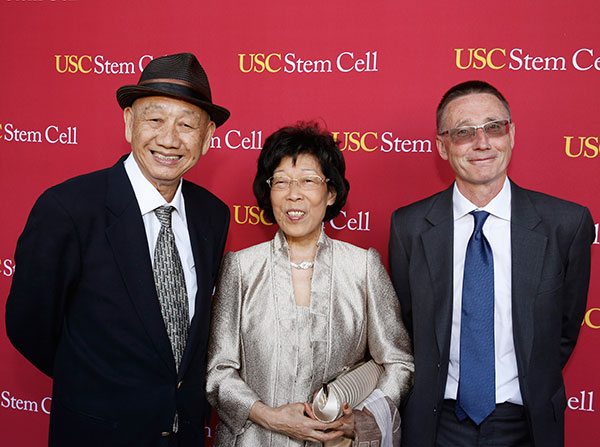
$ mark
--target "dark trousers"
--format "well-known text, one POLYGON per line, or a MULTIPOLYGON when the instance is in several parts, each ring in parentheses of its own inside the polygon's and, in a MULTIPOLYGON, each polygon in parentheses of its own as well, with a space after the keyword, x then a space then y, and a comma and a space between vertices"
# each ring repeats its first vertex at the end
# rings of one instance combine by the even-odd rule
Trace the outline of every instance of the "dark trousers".
POLYGON ((460 422, 455 413, 455 400, 445 400, 442 411, 436 439, 436 447, 532 447, 532 444, 525 411, 522 406, 509 403, 498 404, 493 412, 478 426, 468 417, 460 422))
POLYGON ((168 447, 178 447, 182 444, 181 442, 181 438, 178 433, 173 433, 169 438, 169 442, 168 447))
POLYGON ((178 447, 182 444, 180 444, 180 439, 177 433, 171 433, 169 436, 161 437, 157 446, 160 447, 178 447))

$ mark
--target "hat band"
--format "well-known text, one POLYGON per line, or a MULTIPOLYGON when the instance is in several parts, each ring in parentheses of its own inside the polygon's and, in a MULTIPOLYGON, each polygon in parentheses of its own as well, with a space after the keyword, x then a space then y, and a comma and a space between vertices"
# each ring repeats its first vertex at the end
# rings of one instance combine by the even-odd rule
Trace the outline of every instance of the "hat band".
POLYGON ((207 102, 212 104, 212 99, 208 96, 192 88, 183 85, 170 82, 144 82, 143 87, 149 88, 161 91, 175 95, 193 98, 202 101, 207 102))

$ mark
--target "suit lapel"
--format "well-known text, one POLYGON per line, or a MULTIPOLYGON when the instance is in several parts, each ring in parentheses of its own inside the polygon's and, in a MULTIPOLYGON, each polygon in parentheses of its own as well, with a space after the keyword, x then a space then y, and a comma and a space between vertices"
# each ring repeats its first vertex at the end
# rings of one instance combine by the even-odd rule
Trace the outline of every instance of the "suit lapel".
POLYGON ((182 191, 185 201, 186 217, 194 261, 197 280, 197 292, 195 298, 195 311, 190 328, 187 342, 179 372, 179 377, 183 375, 197 347, 202 331, 206 333, 209 322, 208 317, 210 306, 210 297, 204 296, 208 284, 212 284, 212 271, 213 263, 210 254, 214 252, 212 245, 214 243, 208 217, 202 204, 195 200, 188 183, 184 181, 182 191))
POLYGON ((136 310, 160 356, 168 368, 175 370, 175 365, 171 347, 165 328, 155 287, 146 234, 140 210, 124 167, 122 158, 111 170, 108 179, 109 184, 106 205, 109 212, 106 234, 130 297, 136 310))
POLYGON ((425 218, 433 227, 421 234, 426 259, 433 287, 434 315, 436 340, 441 358, 447 358, 449 354, 449 346, 451 329, 453 296, 453 234, 452 185, 438 196, 425 218))
MULTIPOLYGON (((521 373, 526 371, 530 360, 533 341, 534 304, 541 275, 547 242, 547 238, 534 230, 541 220, 525 191, 511 182, 512 194, 511 198, 512 302, 513 328, 517 358, 523 369, 521 373)), ((451 331, 453 295, 453 233, 452 186, 440 194, 425 217, 432 227, 421 234, 426 260, 434 290, 434 313, 436 341, 442 359, 447 358, 451 331)))
POLYGON ((526 191, 511 182, 511 208, 512 284, 512 307, 513 331, 517 358, 521 369, 520 374, 526 373, 528 367, 533 343, 534 304, 541 275, 547 242, 547 238, 534 230, 541 220, 529 198, 526 191))

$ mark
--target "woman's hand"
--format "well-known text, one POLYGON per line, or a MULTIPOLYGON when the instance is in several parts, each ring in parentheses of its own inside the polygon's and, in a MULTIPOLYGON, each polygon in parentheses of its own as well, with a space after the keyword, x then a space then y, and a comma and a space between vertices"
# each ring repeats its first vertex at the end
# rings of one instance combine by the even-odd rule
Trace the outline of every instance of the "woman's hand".
POLYGON ((354 439, 355 435, 354 415, 352 409, 346 401, 343 405, 343 416, 335 422, 341 422, 342 424, 339 430, 343 432, 343 436, 349 438, 354 439))
POLYGON ((342 419, 331 423, 323 423, 313 419, 308 415, 312 414, 309 403, 297 403, 285 405, 275 408, 271 408, 258 400, 252 407, 250 412, 249 419, 267 429, 273 431, 285 434, 289 437, 298 440, 304 440, 323 443, 335 439, 340 438, 344 433, 341 429, 343 425, 342 419))
MULTIPOLYGON (((342 405, 343 415, 338 419, 331 424, 337 423, 341 424, 337 430, 341 431, 346 438, 354 439, 355 435, 354 415, 352 409, 349 404, 346 402, 342 405)), ((305 402, 305 413, 310 417, 315 420, 317 420, 312 410, 312 406, 305 402)), ((314 397, 313 395, 313 402, 315 397, 317 393, 316 392, 314 397)))

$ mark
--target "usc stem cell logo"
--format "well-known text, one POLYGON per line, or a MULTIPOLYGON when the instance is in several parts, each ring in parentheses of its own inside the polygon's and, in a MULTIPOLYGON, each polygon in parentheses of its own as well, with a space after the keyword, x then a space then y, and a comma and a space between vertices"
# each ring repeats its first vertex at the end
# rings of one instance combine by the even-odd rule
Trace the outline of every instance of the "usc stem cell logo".
MULTIPOLYGON (((370 224, 370 211, 360 211, 352 215, 348 215, 346 211, 342 210, 337 218, 325 223, 336 230, 363 231, 371 231, 370 224)), ((235 223, 241 225, 261 225, 270 226, 274 224, 266 220, 265 212, 256 205, 233 205, 233 215, 235 223)))
POLYGON ((286 74, 295 73, 330 73, 335 70, 342 73, 355 72, 378 72, 378 55, 377 51, 368 51, 365 53, 357 53, 350 51, 344 51, 334 58, 318 59, 307 57, 301 57, 292 52, 286 53, 239 53, 239 70, 243 73, 270 73, 272 74, 281 72, 286 74))
POLYGON ((122 61, 118 62, 109 60, 102 55, 97 55, 93 57, 91 55, 57 54, 54 55, 55 61, 55 69, 60 74, 73 74, 77 73, 86 74, 132 74, 136 74, 136 67, 141 72, 147 63, 153 59, 153 56, 147 55, 141 56, 137 62, 129 61, 122 61))
POLYGON ((470 68, 479 70, 488 67, 494 70, 498 70, 504 68, 506 65, 505 60, 506 50, 502 48, 494 48, 489 50, 484 48, 471 48, 465 49, 461 48, 459 49, 455 49, 456 55, 456 66, 460 69, 464 70, 470 68), (494 54, 497 53, 500 55, 496 59, 496 63, 494 63, 494 54))
POLYGON ((270 73, 276 73, 282 70, 281 64, 282 58, 282 54, 278 53, 271 53, 266 55, 263 53, 252 53, 248 54, 242 53, 244 54, 238 54, 239 60, 239 68, 241 72, 246 73, 254 72, 259 73, 266 71, 270 73))
POLYGON ((530 71, 566 71, 571 68, 580 71, 586 71, 594 69, 600 72, 600 57, 595 56, 593 48, 579 48, 569 56, 559 55, 541 55, 533 54, 521 48, 514 48, 510 50, 500 47, 490 48, 478 47, 476 48, 455 48, 455 66, 461 70, 473 69, 478 70, 488 69, 495 70, 507 69, 517 71, 521 70, 530 71))
POLYGON ((332 135, 335 140, 339 142, 341 151, 358 152, 372 152, 379 151, 388 153, 392 152, 399 153, 431 153, 432 144, 430 140, 420 139, 407 139, 399 137, 388 131, 382 133, 370 131, 365 132, 355 131, 331 131, 332 135))

